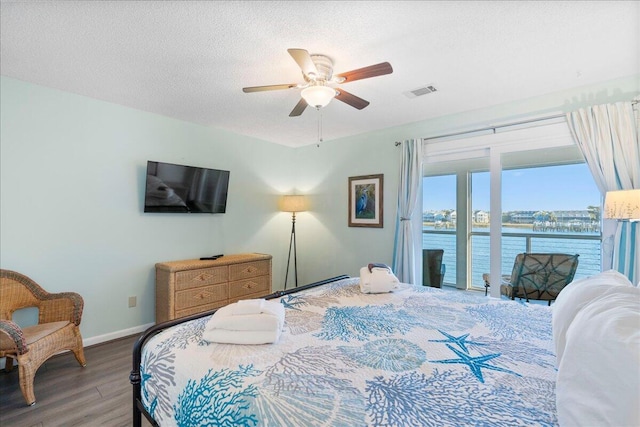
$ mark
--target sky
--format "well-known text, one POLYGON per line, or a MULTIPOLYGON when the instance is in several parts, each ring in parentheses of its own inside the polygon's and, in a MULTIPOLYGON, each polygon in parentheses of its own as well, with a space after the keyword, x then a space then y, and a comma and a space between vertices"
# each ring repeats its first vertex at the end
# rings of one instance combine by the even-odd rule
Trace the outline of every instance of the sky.
MULTIPOLYGON (((554 211, 561 210, 586 210, 589 205, 599 206, 601 202, 600 194, 586 163, 579 164, 521 169, 503 171, 502 180, 502 208, 504 212, 511 211, 534 210, 554 211)), ((423 211, 451 209, 455 210, 455 175, 424 178, 423 193, 423 211)), ((472 209, 488 211, 490 207, 489 192, 489 172, 481 172, 472 174, 472 209)))

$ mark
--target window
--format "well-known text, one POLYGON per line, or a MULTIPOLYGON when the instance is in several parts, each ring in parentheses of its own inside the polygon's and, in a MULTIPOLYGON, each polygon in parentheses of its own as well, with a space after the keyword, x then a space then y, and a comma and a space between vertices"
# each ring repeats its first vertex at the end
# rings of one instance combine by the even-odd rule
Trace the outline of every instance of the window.
POLYGON ((445 248, 446 271, 444 284, 461 288, 485 289, 481 274, 490 271, 491 254, 499 253, 501 273, 510 274, 516 254, 523 252, 564 252, 581 254, 575 278, 588 276, 600 271, 601 259, 600 207, 601 197, 588 168, 570 137, 566 125, 546 127, 549 134, 524 144, 517 141, 540 135, 540 129, 522 129, 512 133, 454 141, 425 147, 425 174, 423 184, 423 249, 445 248), (498 198, 500 220, 496 228, 501 236, 499 246, 492 250, 491 243, 491 214, 492 198, 498 198), (499 159, 497 183, 492 181, 491 167, 495 168, 495 158, 499 159), (454 213, 456 221, 450 221, 454 213))
POLYGON ((516 254, 525 250, 532 252, 556 252, 580 254, 576 277, 584 277, 595 274, 600 271, 601 260, 600 243, 601 229, 600 212, 601 196, 586 163, 507 170, 502 172, 502 195, 503 207, 502 216, 503 232, 516 234, 525 233, 527 237, 514 237, 513 239, 525 240, 524 247, 521 243, 514 247, 509 247, 509 240, 503 240, 503 253, 508 258, 502 262, 513 260, 516 254))
POLYGON ((455 285, 456 281, 456 223, 455 219, 456 193, 456 175, 444 175, 442 176, 428 177, 423 179, 423 226, 425 230, 437 230, 441 232, 429 234, 423 233, 423 249, 444 249, 443 259, 444 273, 443 282, 455 285))

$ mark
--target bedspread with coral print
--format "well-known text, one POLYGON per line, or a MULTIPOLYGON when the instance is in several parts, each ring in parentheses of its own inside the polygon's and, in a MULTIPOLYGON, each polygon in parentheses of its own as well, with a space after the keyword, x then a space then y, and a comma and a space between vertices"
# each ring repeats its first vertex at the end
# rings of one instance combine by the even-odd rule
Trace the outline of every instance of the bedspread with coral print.
POLYGON ((507 426, 556 426, 554 355, 552 349, 551 311, 549 307, 487 298, 473 293, 402 284, 400 290, 383 294, 364 294, 360 292, 358 278, 352 278, 282 297, 278 300, 286 309, 285 329, 277 343, 264 345, 209 344, 200 338, 209 316, 178 325, 153 337, 142 352, 142 398, 147 410, 161 426, 412 426, 453 426, 476 425, 507 426))

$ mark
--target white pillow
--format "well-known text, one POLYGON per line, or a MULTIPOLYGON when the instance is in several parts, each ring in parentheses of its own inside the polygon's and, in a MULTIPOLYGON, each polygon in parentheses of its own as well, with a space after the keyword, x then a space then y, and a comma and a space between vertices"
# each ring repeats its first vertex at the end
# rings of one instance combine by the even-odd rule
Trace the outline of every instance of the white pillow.
POLYGON ((614 270, 610 270, 590 277, 579 279, 569 284, 561 291, 552 307, 552 323, 553 337, 556 355, 556 366, 559 366, 564 352, 566 340, 565 335, 571 323, 580 310, 587 304, 604 295, 610 290, 621 286, 628 287, 633 286, 626 276, 614 270))
POLYGON ((558 370, 556 393, 558 419, 560 426, 640 426, 640 289, 634 287, 618 286, 608 290, 606 294, 587 304, 577 313, 566 333, 566 346, 558 370))

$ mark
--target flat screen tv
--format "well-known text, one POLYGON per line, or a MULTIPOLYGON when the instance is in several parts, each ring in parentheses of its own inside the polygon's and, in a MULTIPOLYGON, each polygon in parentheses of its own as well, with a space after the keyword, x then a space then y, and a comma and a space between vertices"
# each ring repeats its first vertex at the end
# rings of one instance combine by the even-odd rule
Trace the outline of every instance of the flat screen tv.
POLYGON ((144 205, 144 212, 193 213, 225 213, 230 171, 188 166, 152 161, 147 161, 146 185, 144 205))

